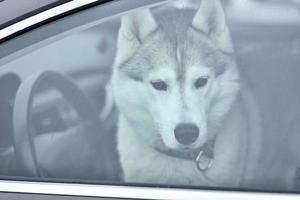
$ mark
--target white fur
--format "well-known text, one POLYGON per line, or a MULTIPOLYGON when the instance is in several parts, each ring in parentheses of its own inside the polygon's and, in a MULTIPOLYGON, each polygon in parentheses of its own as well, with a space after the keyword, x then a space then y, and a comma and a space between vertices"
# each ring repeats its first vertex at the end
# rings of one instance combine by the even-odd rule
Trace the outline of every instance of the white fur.
MULTIPOLYGON (((158 27, 149 9, 135 14, 123 17, 119 35, 118 49, 112 79, 112 85, 116 102, 120 112, 118 128, 118 150, 124 174, 124 180, 130 182, 214 186, 223 186, 228 187, 243 184, 247 185, 254 174, 256 164, 259 156, 260 136, 259 123, 259 114, 254 98, 248 90, 239 85, 239 74, 235 64, 229 65, 221 75, 217 75, 214 69, 200 62, 196 64, 188 63, 185 67, 185 74, 184 84, 178 81, 177 63, 170 57, 162 52, 166 45, 162 40, 159 48, 149 51, 160 56, 154 63, 159 66, 148 72, 142 81, 134 80, 118 67, 134 56, 142 48, 150 48, 149 38, 158 27), (197 140, 189 147, 192 149, 199 148, 212 137, 217 136, 214 152, 215 156, 213 166, 205 173, 198 171, 193 161, 185 160, 168 156, 154 149, 157 148, 179 150, 182 146, 174 137, 174 128, 181 123, 192 123, 198 126, 200 130, 200 134, 197 140), (151 81, 163 80, 168 86, 167 91, 158 91, 152 87, 151 81), (198 77, 209 77, 208 82, 204 87, 196 89, 193 85, 198 77)), ((219 49, 228 52, 233 51, 223 12, 220 3, 215 0, 202 0, 201 5, 193 21, 193 26, 205 32, 212 32, 210 38, 219 49), (212 12, 217 13, 219 17, 210 31, 204 21, 210 13, 198 13, 205 8, 212 12)), ((175 54, 177 61, 183 58, 178 50, 175 54)), ((202 49, 194 49, 195 54, 202 49)))

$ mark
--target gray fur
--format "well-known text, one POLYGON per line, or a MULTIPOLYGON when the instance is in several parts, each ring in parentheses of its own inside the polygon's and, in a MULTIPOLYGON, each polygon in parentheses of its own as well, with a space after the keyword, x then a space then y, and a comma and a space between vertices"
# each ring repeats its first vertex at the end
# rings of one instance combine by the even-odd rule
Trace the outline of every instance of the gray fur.
POLYGON ((231 53, 232 47, 229 32, 226 25, 223 11, 218 0, 202 0, 200 8, 196 11, 191 9, 166 11, 163 7, 161 10, 153 9, 155 20, 148 9, 122 17, 117 51, 112 79, 112 86, 116 104, 120 112, 118 126, 118 148, 125 181, 132 182, 190 185, 202 185, 213 186, 220 185, 231 187, 241 183, 244 177, 248 178, 253 176, 258 158, 260 136, 259 115, 255 101, 250 92, 240 90, 239 73, 232 56, 223 52, 231 53), (195 142, 187 146, 190 152, 198 149, 213 137, 217 137, 214 152, 214 165, 204 174, 197 170, 194 162, 176 158, 164 154, 156 149, 165 149, 177 152, 186 151, 186 147, 177 140, 175 132, 177 126, 183 123, 191 123, 199 128, 199 135, 195 142), (208 77, 208 82, 201 88, 194 87, 198 78, 208 77), (158 89, 151 83, 158 80, 166 83, 168 89, 158 89), (237 99, 239 93, 246 98, 237 99), (254 141, 253 145, 249 145, 248 140, 254 141), (245 103, 245 112, 241 109, 245 103))
POLYGON ((158 30, 157 30, 148 36, 138 49, 136 54, 124 63, 119 66, 120 70, 136 81, 143 81, 146 75, 156 67, 165 67, 160 64, 165 62, 161 60, 162 54, 174 60, 174 67, 178 75, 178 81, 182 82, 184 81, 185 71, 188 65, 195 65, 213 67, 217 75, 222 74, 224 71, 227 65, 231 65, 234 63, 231 55, 223 52, 215 46, 213 42, 209 38, 209 36, 198 30, 192 27, 192 20, 196 12, 197 11, 191 9, 175 10, 176 9, 170 11, 161 13, 156 13, 154 16, 158 25, 158 30), (193 49, 202 49, 202 51, 196 52, 193 49), (149 55, 146 57, 143 55, 149 55))

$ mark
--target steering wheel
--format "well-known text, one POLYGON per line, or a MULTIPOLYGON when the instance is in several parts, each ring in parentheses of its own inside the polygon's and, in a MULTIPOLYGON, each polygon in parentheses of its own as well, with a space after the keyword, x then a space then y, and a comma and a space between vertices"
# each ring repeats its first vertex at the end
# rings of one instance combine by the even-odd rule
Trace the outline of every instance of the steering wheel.
POLYGON ((34 136, 32 116, 32 109, 33 99, 35 94, 42 84, 58 90, 72 107, 77 111, 82 126, 88 127, 90 131, 86 134, 96 134, 99 129, 104 127, 99 119, 95 109, 86 96, 70 78, 57 72, 51 71, 42 71, 32 75, 21 84, 17 92, 15 100, 13 113, 14 139, 15 154, 17 162, 18 168, 25 170, 26 175, 43 177, 43 173, 39 167, 37 155, 34 140, 34 136), (24 144, 28 152, 24 153, 24 144))

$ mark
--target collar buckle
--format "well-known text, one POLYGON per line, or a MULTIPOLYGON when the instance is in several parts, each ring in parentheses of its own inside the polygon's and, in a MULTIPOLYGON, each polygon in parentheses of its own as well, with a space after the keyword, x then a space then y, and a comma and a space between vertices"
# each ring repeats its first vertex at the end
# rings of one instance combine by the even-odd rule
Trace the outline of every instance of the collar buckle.
POLYGON ((195 161, 196 166, 199 171, 204 172, 205 172, 211 168, 213 164, 213 158, 211 158, 207 156, 205 156, 204 151, 200 151, 195 161))

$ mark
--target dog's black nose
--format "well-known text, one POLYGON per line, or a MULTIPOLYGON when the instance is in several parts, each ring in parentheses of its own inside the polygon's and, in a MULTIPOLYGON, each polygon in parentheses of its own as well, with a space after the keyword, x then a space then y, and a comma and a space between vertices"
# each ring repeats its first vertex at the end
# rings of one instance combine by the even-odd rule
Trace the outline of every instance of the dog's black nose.
POLYGON ((195 142, 199 136, 199 129, 196 125, 189 123, 184 123, 177 125, 177 126, 174 131, 175 137, 179 143, 185 145, 189 145, 195 142))

